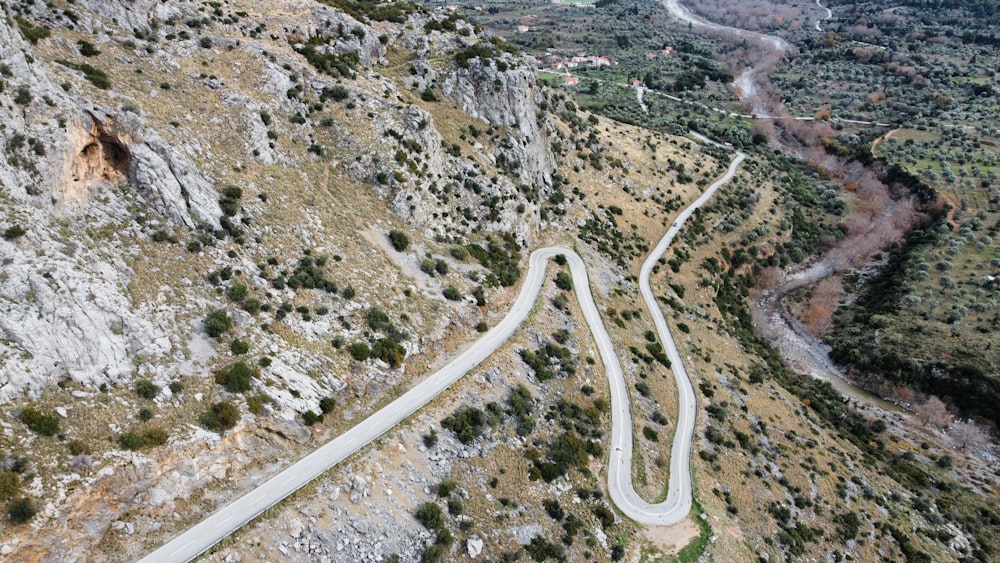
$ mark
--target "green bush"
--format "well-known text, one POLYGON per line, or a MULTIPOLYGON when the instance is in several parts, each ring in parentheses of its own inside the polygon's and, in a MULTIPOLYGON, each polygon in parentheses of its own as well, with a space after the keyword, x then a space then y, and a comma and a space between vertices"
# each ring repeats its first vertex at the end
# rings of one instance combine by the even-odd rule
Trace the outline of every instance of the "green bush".
POLYGON ((306 426, 311 426, 323 420, 323 416, 318 414, 311 410, 308 410, 303 413, 303 419, 306 426))
POLYGON ((263 412, 263 405, 271 402, 270 397, 264 394, 258 394, 246 398, 246 401, 249 412, 255 415, 261 415, 263 412))
POLYGON ((231 301, 241 302, 248 296, 248 288, 245 284, 237 282, 230 287, 227 293, 227 295, 231 301))
POLYGON ((154 417, 152 410, 147 407, 144 407, 139 410, 138 416, 139 420, 145 422, 150 420, 154 417))
POLYGON ((5 500, 13 498, 20 492, 21 480, 19 474, 13 471, 0 471, 0 500, 5 500))
POLYGON ((422 436, 422 442, 426 448, 431 448, 435 447, 438 443, 438 434, 435 429, 431 429, 429 433, 422 436))
POLYGON ((407 235, 401 231, 397 230, 394 230, 389 232, 389 238, 395 250, 401 252, 407 249, 410 241, 407 235))
POLYGON ((157 446, 165 444, 168 438, 168 433, 161 427, 154 427, 147 430, 142 436, 146 446, 157 446))
POLYGON ((90 82, 97 88, 104 90, 110 89, 111 84, 110 79, 105 72, 86 63, 74 63, 64 60, 56 60, 56 62, 64 66, 83 73, 86 80, 90 82))
POLYGON ((249 344, 245 341, 239 339, 235 339, 230 345, 230 350, 233 354, 238 355, 243 355, 248 353, 249 349, 249 344))
POLYGON ((37 44, 38 40, 48 38, 51 33, 49 29, 40 25, 35 25, 20 16, 16 16, 15 20, 20 30, 23 37, 33 45, 37 44))
POLYGON ((155 398, 160 391, 160 388, 152 382, 148 380, 140 380, 136 382, 136 392, 139 397, 144 399, 151 400, 155 398))
POLYGON ((68 447, 71 455, 75 456, 82 454, 89 454, 93 451, 89 443, 79 439, 74 439, 69 443, 68 447))
POLYGON ((572 290, 573 286, 572 278, 569 273, 563 271, 556 273, 555 281, 555 285, 560 289, 564 291, 568 291, 572 290))
POLYGON ((22 412, 21 418, 23 423, 31 430, 43 436, 53 436, 59 432, 59 419, 54 415, 46 415, 32 407, 26 407, 22 412))
POLYGON ((556 499, 547 499, 543 501, 543 506, 547 514, 556 521, 560 521, 565 517, 565 513, 558 500, 556 499))
POLYGON ((474 407, 466 407, 458 410, 452 415, 444 419, 441 424, 446 429, 450 430, 455 433, 460 441, 464 444, 468 444, 474 441, 477 437, 481 435, 487 422, 485 414, 481 409, 474 407))
POLYGON ((658 442, 658 433, 652 428, 646 425, 643 429, 643 436, 647 439, 654 442, 658 442))
POLYGON ((220 336, 228 331, 232 328, 232 320, 224 310, 217 309, 210 312, 206 317, 204 321, 204 327, 207 334, 211 337, 216 337, 220 336))
POLYGON ((371 356, 371 349, 365 342, 357 342, 352 344, 348 347, 348 351, 354 360, 361 362, 365 361, 371 356))
POLYGON ((325 397, 319 400, 319 407, 322 414, 327 414, 333 411, 336 406, 336 400, 330 397, 325 397))
POLYGON ((405 348, 397 342, 388 338, 383 338, 378 340, 372 348, 371 352, 371 356, 387 363, 393 368, 399 367, 405 359, 407 353, 405 348))
POLYGON ((16 525, 23 524, 31 520, 37 512, 33 502, 28 497, 21 497, 10 504, 8 511, 8 515, 11 522, 16 525))
POLYGON ((145 446, 145 439, 140 435, 133 432, 128 432, 119 437, 119 446, 123 449, 133 451, 138 450, 145 446))
POLYGON ((450 285, 443 290, 443 296, 447 299, 451 301, 457 301, 461 299, 462 295, 460 291, 455 287, 450 285))
POLYGON ((243 361, 239 361, 232 365, 228 371, 225 383, 226 388, 229 392, 236 393, 241 393, 250 390, 251 386, 251 379, 253 375, 253 371, 251 367, 243 361))
POLYGON ((200 418, 200 423, 209 430, 218 431, 222 431, 230 429, 235 426, 239 419, 239 413, 236 407, 232 404, 228 402, 220 402, 212 405, 204 412, 200 418))
POLYGON ((427 502, 420 506, 416 512, 416 517, 419 522, 427 528, 431 530, 436 530, 444 528, 444 522, 442 512, 439 506, 435 503, 427 502))
POLYGON ((453 491, 457 488, 457 484, 454 481, 447 479, 442 480, 438 486, 437 495, 440 498, 446 498, 450 496, 453 491))
POLYGON ((77 40, 77 44, 79 48, 81 55, 87 57, 93 57, 101 54, 101 52, 91 43, 85 40, 77 40))
POLYGON ((4 230, 3 237, 7 240, 12 240, 18 238, 22 236, 27 232, 20 224, 15 224, 4 230))

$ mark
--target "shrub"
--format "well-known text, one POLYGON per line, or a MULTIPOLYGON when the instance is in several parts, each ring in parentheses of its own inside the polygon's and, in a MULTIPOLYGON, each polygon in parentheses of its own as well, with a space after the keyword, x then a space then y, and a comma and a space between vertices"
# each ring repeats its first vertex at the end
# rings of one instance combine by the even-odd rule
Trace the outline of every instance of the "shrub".
POLYGON ((48 38, 51 33, 49 29, 41 25, 35 25, 20 16, 16 16, 15 20, 24 38, 30 42, 33 45, 37 44, 38 40, 48 38))
POLYGON ((330 397, 325 397, 319 400, 319 407, 322 414, 327 414, 333 411, 336 406, 336 400, 330 397))
POLYGON ((220 402, 212 405, 204 412, 200 419, 200 423, 210 430, 217 431, 222 431, 230 429, 235 426, 239 419, 239 413, 236 407, 232 404, 228 402, 220 402))
POLYGON ((249 344, 245 341, 239 339, 235 339, 230 345, 230 349, 233 354, 238 355, 243 355, 248 353, 249 349, 249 344))
POLYGON ((179 381, 173 381, 167 386, 174 395, 181 393, 184 389, 184 384, 179 381))
POLYGON ((31 430, 43 436, 52 436, 59 432, 59 419, 54 415, 46 415, 32 407, 26 407, 22 412, 21 418, 23 423, 31 430))
POLYGON ((150 420, 153 418, 153 414, 152 410, 147 407, 142 407, 139 412, 138 415, 139 420, 145 422, 150 420))
POLYGON ((371 356, 371 350, 367 344, 363 342, 357 342, 352 344, 348 347, 348 351, 354 360, 361 362, 365 361, 371 356))
POLYGON ((71 455, 89 454, 93 451, 90 445, 82 440, 74 439, 68 445, 71 455))
POLYGON ((151 400, 155 398, 160 391, 160 388, 152 382, 148 380, 140 380, 136 382, 136 392, 139 397, 144 399, 151 400))
POLYGON ((560 289, 564 291, 568 291, 572 290, 573 286, 572 279, 570 275, 566 272, 557 272, 555 279, 555 285, 560 289))
POLYGON ((319 415, 312 410, 308 410, 303 413, 303 419, 306 426, 311 426, 319 422, 322 422, 323 418, 322 415, 319 415))
POLYGON ((119 446, 123 449, 133 451, 140 449, 145 445, 145 441, 143 437, 136 433, 132 432, 128 432, 119 437, 119 446))
POLYGON ((248 288, 245 284, 237 282, 232 285, 228 290, 227 295, 231 301, 242 302, 246 298, 248 294, 248 288))
POLYGON ((226 389, 233 393, 241 393, 247 391, 251 388, 251 379, 253 372, 249 365, 242 361, 239 361, 232 365, 228 371, 225 383, 226 389))
POLYGON ((37 512, 33 502, 28 497, 21 497, 10 504, 8 511, 8 515, 11 522, 17 525, 25 523, 32 519, 37 512))
POLYGON ((402 252, 408 248, 410 242, 407 235, 401 231, 397 230, 394 230, 389 232, 389 238, 395 250, 402 252))
POLYGON ((64 66, 83 73, 85 79, 92 83, 95 87, 104 90, 110 89, 111 84, 110 79, 104 71, 93 66, 87 63, 73 63, 68 61, 56 59, 56 62, 64 66))
POLYGON ((454 414, 444 419, 441 424, 445 428, 454 432, 463 444, 468 444, 474 441, 483 431, 486 423, 486 418, 485 414, 481 409, 474 407, 466 407, 456 411, 454 414))
POLYGON ((455 287, 450 285, 443 290, 443 296, 447 299, 451 301, 457 301, 461 299, 462 295, 460 291, 455 287))
POLYGON ((246 398, 246 401, 249 412, 255 415, 261 415, 263 412, 263 405, 271 402, 270 397, 264 394, 258 394, 246 398))
POLYGON ((547 514, 556 521, 560 521, 565 517, 565 513, 558 500, 554 499, 547 499, 543 501, 543 506, 547 514))
POLYGON ((422 436, 423 445, 427 448, 432 448, 436 446, 438 442, 438 434, 435 429, 431 429, 429 433, 422 436))
POLYGON ((27 231, 20 224, 15 224, 5 229, 3 235, 6 240, 12 240, 20 237, 24 235, 27 231))
POLYGON ((206 317, 204 321, 204 327, 207 334, 211 337, 216 337, 220 336, 228 331, 232 328, 232 320, 224 310, 217 309, 210 312, 206 317))
POLYGON ((420 506, 415 514, 418 521, 427 528, 433 530, 437 530, 443 528, 444 524, 442 512, 439 506, 435 503, 427 502, 420 506))
POLYGON ((13 498, 19 493, 21 482, 20 475, 13 471, 0 471, 0 500, 5 500, 13 498))
POLYGON ((643 436, 647 439, 654 442, 658 442, 658 434, 655 430, 648 426, 643 427, 643 436))
POLYGON ((447 479, 442 480, 438 486, 437 495, 440 498, 446 498, 450 496, 457 486, 455 482, 447 479))
POLYGON ((168 433, 161 427, 154 427, 146 431, 143 436, 146 446, 157 446, 165 444, 168 438, 168 433))
POLYGON ((87 57, 93 57, 101 54, 101 52, 91 43, 85 40, 77 40, 77 44, 79 48, 81 55, 87 57))

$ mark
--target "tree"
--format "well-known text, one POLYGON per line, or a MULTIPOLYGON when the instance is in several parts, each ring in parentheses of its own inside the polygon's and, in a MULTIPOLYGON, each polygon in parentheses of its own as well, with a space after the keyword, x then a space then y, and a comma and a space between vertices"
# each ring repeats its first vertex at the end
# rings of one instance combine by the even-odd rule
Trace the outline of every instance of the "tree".
POLYGON ((10 521, 15 524, 22 524, 27 522, 33 518, 37 512, 33 502, 28 497, 22 497, 10 503, 8 514, 10 521))
POLYGON ((232 328, 232 320, 224 310, 217 309, 210 312, 206 317, 204 321, 204 327, 207 334, 211 337, 216 337, 220 336, 232 328))
POLYGON ((401 252, 406 250, 409 245, 409 240, 407 235, 401 231, 397 230, 392 230, 389 234, 389 238, 395 250, 401 252))
POLYGON ((974 450, 982 448, 988 441, 988 434, 983 428, 971 421, 957 421, 949 429, 948 434, 953 438, 960 449, 965 450, 969 449, 974 450))
POLYGON ((938 428, 946 428, 951 422, 952 418, 947 409, 945 403, 935 396, 931 396, 924 402, 914 406, 914 411, 917 415, 922 425, 926 426, 929 422, 938 428))

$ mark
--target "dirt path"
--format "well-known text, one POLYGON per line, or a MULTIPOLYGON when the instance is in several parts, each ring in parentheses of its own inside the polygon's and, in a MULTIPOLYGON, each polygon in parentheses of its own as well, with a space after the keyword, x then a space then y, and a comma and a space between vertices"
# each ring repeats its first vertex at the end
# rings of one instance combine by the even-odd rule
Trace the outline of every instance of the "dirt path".
POLYGON ((889 131, 884 135, 877 138, 872 142, 871 149, 871 153, 873 157, 876 156, 877 147, 882 141, 887 140, 894 134, 900 130, 897 128, 889 131))

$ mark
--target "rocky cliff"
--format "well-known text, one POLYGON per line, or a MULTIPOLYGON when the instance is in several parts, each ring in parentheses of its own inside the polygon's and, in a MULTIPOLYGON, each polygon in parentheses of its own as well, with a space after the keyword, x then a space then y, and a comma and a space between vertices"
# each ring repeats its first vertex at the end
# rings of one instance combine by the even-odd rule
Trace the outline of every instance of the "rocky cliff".
POLYGON ((132 252, 123 236, 148 237, 148 230, 133 222, 130 207, 147 208, 167 223, 190 227, 200 224, 216 229, 221 213, 212 183, 198 169, 144 126, 138 115, 106 109, 56 86, 49 71, 31 55, 32 49, 6 18, 0 21, 0 51, 4 65, 4 90, 0 95, 0 117, 6 125, 2 133, 5 150, 0 155, 0 178, 5 201, 3 227, 24 229, 25 235, 0 240, 4 264, 0 292, 0 326, 4 337, 0 342, 0 399, 39 394, 48 386, 64 380, 95 387, 102 383, 130 381, 134 375, 136 358, 155 360, 169 355, 184 339, 164 327, 173 319, 157 319, 154 312, 135 310, 125 290, 132 273, 127 263, 132 252), (86 237, 79 234, 104 230, 107 237, 86 237))

